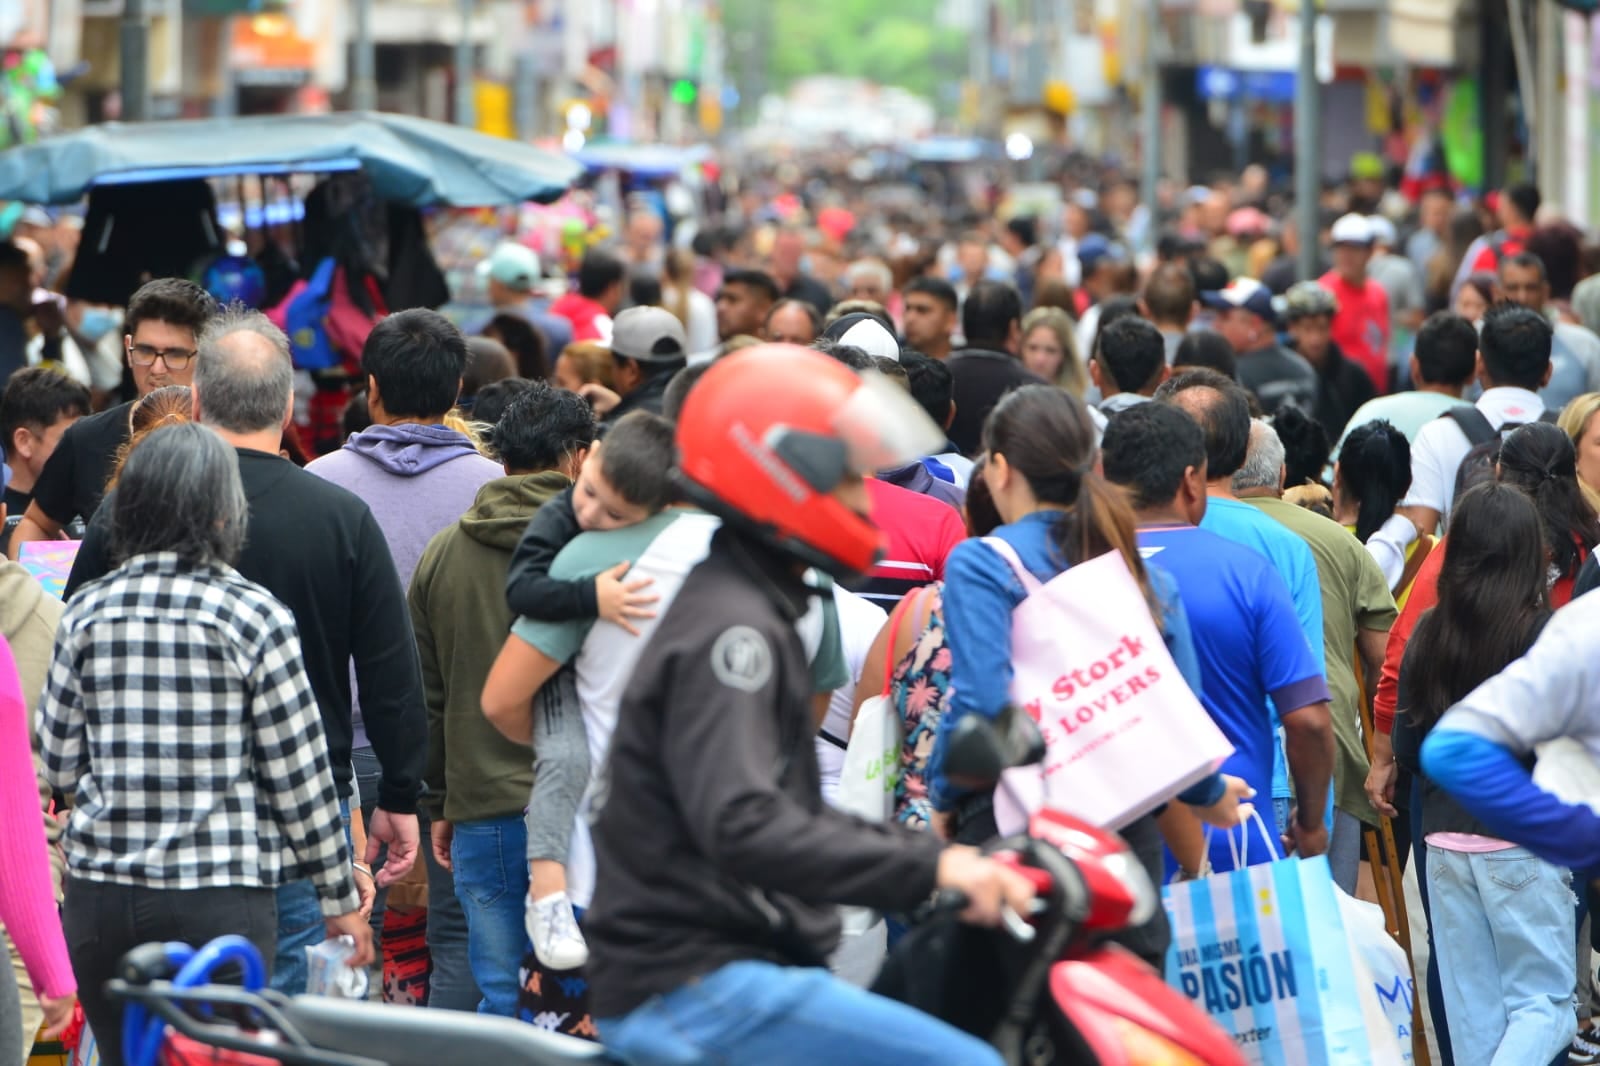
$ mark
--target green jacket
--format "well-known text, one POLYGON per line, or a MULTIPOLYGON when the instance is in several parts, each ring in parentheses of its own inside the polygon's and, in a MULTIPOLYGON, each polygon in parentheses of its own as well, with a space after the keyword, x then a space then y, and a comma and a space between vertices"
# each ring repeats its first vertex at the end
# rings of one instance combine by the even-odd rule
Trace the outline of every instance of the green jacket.
POLYGON ((536 509, 572 484, 566 476, 553 472, 498 478, 480 487, 472 510, 428 543, 412 579, 408 600, 422 666, 429 731, 423 809, 432 817, 460 823, 522 813, 527 806, 533 779, 530 749, 506 739, 483 717, 480 694, 514 620, 506 601, 505 586, 513 550, 536 509))

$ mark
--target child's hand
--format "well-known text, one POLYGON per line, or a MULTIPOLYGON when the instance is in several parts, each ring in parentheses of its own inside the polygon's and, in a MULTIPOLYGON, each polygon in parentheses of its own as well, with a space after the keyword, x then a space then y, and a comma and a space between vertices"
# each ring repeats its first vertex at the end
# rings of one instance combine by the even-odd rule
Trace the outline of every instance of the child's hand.
POLYGON ((641 592, 653 583, 653 578, 641 577, 626 582, 622 580, 632 563, 625 561, 596 577, 596 591, 600 618, 619 626, 632 635, 639 636, 638 630, 632 625, 630 620, 655 618, 657 612, 645 609, 659 601, 659 596, 641 592))

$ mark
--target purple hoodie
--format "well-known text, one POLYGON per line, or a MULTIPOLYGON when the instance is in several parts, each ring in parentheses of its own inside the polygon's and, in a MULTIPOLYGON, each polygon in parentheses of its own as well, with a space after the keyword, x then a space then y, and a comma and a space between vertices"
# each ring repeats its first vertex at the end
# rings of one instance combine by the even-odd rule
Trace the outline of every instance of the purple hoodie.
MULTIPOLYGON (((352 436, 341 450, 319 458, 307 466, 306 470, 355 494, 368 505, 388 543, 403 589, 407 588, 428 541, 472 509, 480 486, 505 474, 502 466, 480 455, 462 433, 443 426, 405 423, 391 426, 375 425, 352 436)), ((365 746, 365 736, 357 712, 356 747, 365 746)))
POLYGON ((427 542, 472 508, 478 488, 505 473, 501 466, 480 455, 462 433, 443 426, 405 423, 391 426, 374 425, 352 436, 340 450, 313 461, 307 470, 354 493, 369 505, 387 541, 403 586, 407 587, 427 542))

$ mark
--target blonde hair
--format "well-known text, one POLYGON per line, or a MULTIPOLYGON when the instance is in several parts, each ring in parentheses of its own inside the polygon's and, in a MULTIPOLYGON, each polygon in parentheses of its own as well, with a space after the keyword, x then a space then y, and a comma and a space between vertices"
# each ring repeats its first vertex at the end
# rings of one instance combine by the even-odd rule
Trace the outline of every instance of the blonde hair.
POLYGON ((1068 313, 1056 307, 1036 307, 1023 318, 1021 325, 1022 342, 1038 327, 1049 328, 1055 335, 1064 354, 1061 366, 1053 383, 1079 399, 1086 395, 1089 383, 1083 359, 1078 350, 1075 323, 1068 313))
POLYGON ((459 408, 453 408, 443 416, 442 425, 461 433, 466 437, 478 453, 488 458, 496 459, 485 435, 485 431, 494 428, 483 423, 471 422, 464 416, 459 408))
MULTIPOLYGON (((1575 450, 1581 446, 1582 436, 1600 410, 1600 392, 1592 392, 1575 397, 1560 414, 1557 424, 1572 440, 1575 450)), ((1580 477, 1578 481, 1584 496, 1596 511, 1600 513, 1600 486, 1591 485, 1580 477)))
POLYGON ((169 385, 154 390, 134 403, 129 413, 129 438, 117 451, 111 474, 106 483, 107 491, 115 487, 128 456, 137 445, 157 429, 170 425, 184 424, 192 421, 192 392, 188 386, 169 385))
POLYGON ((687 249, 675 248, 667 252, 663 266, 663 297, 662 306, 671 313, 687 328, 689 324, 690 291, 693 286, 693 256, 687 249))
POLYGON ((614 388, 613 377, 614 366, 613 355, 609 347, 598 342, 575 342, 562 350, 560 357, 566 358, 585 384, 598 383, 609 389, 614 388))

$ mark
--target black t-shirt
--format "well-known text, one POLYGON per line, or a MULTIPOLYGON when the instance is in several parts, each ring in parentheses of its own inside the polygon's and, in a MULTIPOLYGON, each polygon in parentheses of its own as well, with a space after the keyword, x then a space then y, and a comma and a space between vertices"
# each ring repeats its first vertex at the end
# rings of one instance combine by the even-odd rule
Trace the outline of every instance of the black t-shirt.
POLYGON ((1327 433, 1330 441, 1339 441, 1350 419, 1361 406, 1376 396, 1376 388, 1367 372, 1345 356, 1337 344, 1330 344, 1324 367, 1318 370, 1319 383, 1317 404, 1314 414, 1327 433))
POLYGON ((7 517, 20 517, 26 510, 32 498, 32 494, 7 485, 3 496, 7 517))
MULTIPOLYGON (((351 795, 351 663, 360 687, 363 721, 383 769, 379 806, 396 813, 412 812, 424 767, 426 724, 419 660, 405 596, 386 541, 367 505, 353 494, 275 455, 243 449, 238 451, 240 478, 250 507, 246 544, 235 567, 244 577, 266 588, 294 612, 309 680, 321 712, 334 777, 341 795, 351 795)), ((94 517, 75 560, 65 591, 66 597, 115 567, 109 551, 110 517, 104 507, 94 517)))
POLYGON ((35 484, 33 497, 45 514, 62 526, 67 526, 76 518, 88 519, 95 511, 103 495, 118 452, 129 437, 129 414, 133 405, 132 401, 81 419, 66 430, 35 484))
POLYGON ((948 364, 953 380, 953 396, 957 413, 948 431, 950 438, 966 457, 974 457, 981 448, 982 428, 989 414, 1003 395, 1021 386, 1047 383, 1029 370, 1016 358, 1006 353, 968 348, 953 355, 948 364))
POLYGON ((9 545, 13 530, 20 521, 32 498, 31 494, 20 491, 8 486, 4 491, 5 519, 3 525, 0 525, 0 556, 6 555, 9 550, 9 545))

